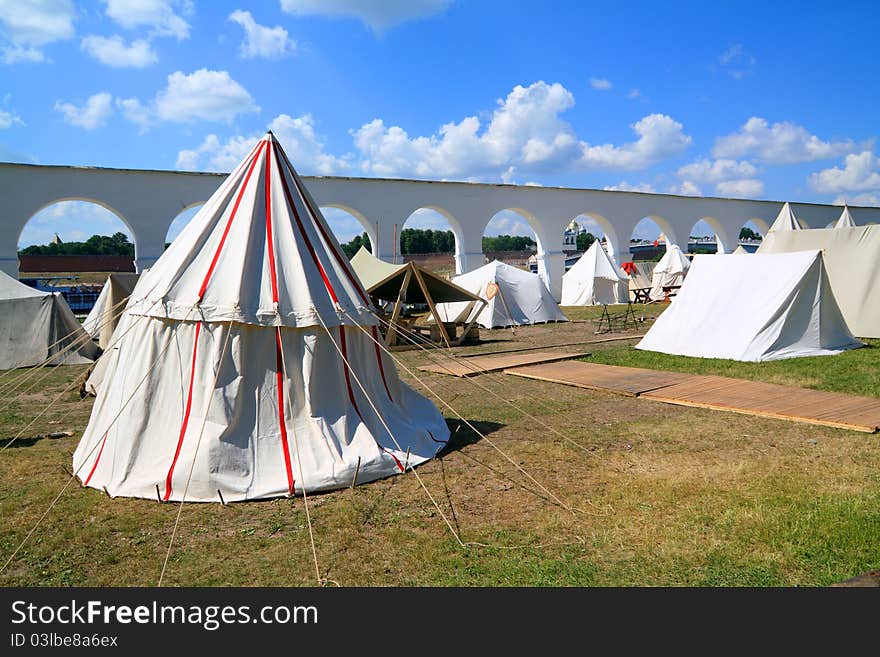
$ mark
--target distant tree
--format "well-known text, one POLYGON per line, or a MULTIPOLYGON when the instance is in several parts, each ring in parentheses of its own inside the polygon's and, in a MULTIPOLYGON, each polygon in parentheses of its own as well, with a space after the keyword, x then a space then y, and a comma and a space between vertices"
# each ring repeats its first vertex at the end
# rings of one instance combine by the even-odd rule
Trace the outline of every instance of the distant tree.
POLYGON ((591 247, 592 243, 597 239, 592 233, 586 232, 579 232, 576 238, 576 246, 577 250, 581 251, 585 251, 591 247))
POLYGON ((494 251, 526 251, 533 250, 537 246, 535 241, 531 237, 521 236, 500 235, 496 236, 484 236, 482 239, 483 252, 494 251))
POLYGON ((32 255, 121 255, 134 257, 134 246, 123 232, 118 232, 111 236, 101 235, 93 235, 84 242, 72 242, 52 243, 45 245, 32 245, 20 250, 19 254, 32 255))
POLYGON ((744 226, 740 229, 739 239, 743 240, 747 239, 754 240, 761 240, 762 236, 758 233, 749 228, 744 226))
POLYGON ((368 235, 365 231, 362 235, 358 235, 349 242, 341 244, 344 253, 350 260, 363 245, 367 250, 371 250, 371 243, 368 235))

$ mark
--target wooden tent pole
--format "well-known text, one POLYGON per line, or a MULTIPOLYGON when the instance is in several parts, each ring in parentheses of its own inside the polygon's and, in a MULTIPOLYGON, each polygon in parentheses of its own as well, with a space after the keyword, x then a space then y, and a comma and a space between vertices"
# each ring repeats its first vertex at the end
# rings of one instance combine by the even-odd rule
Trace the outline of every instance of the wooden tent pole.
POLYGON ((397 325, 405 296, 410 282, 412 272, 412 268, 408 268, 403 279, 394 308, 393 313, 388 328, 385 340, 387 346, 393 346, 396 342, 397 325))
POLYGON ((432 298, 417 267, 414 264, 413 269, 417 281, 427 302, 432 314, 439 329, 442 337, 445 342, 447 347, 450 347, 450 339, 444 323, 440 317, 432 298))

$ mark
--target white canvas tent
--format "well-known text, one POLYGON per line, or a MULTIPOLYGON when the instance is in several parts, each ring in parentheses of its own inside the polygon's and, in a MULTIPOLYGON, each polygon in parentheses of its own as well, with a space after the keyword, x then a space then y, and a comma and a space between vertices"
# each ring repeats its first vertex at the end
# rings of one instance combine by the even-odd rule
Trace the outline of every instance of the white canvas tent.
POLYGON ((654 301, 660 301, 665 298, 664 287, 670 287, 681 286, 690 266, 690 262, 677 244, 668 245, 664 255, 653 268, 649 298, 654 301))
MULTIPOLYGON (((562 312, 539 276, 506 264, 497 260, 452 279, 453 283, 488 301, 482 310, 476 309, 472 312, 478 312, 476 322, 484 328, 503 327, 569 320, 562 312)), ((456 321, 466 307, 467 303, 449 303, 438 305, 438 311, 445 321, 456 321)))
POLYGON ((228 177, 168 249, 141 279, 117 328, 89 423, 74 454, 73 468, 84 484, 116 495, 180 501, 242 501, 337 488, 394 474, 433 457, 446 443, 450 431, 435 405, 399 380, 393 362, 378 348, 376 319, 368 299, 316 205, 275 138, 269 132, 228 177))
POLYGON ((569 270, 563 275, 562 284, 561 306, 579 306, 626 303, 628 299, 629 289, 629 278, 605 251, 597 239, 569 270))
POLYGON ((777 217, 767 232, 780 231, 785 231, 802 230, 808 228, 804 223, 797 219, 788 202, 785 202, 777 217))
POLYGON ((773 232, 767 235, 758 250, 758 254, 784 253, 808 250, 821 249, 832 289, 849 328, 856 336, 868 338, 880 338, 880 225, 865 225, 847 229, 836 228, 773 232))
POLYGON ((39 365, 45 362, 52 365, 88 363, 97 357, 99 350, 81 326, 60 293, 43 292, 22 283, 0 271, 0 370, 39 365))
POLYGON ((837 222, 835 223, 834 228, 839 229, 844 229, 856 227, 856 225, 847 205, 845 205, 837 222))
POLYGON ((848 329, 836 301, 824 267, 821 252, 814 250, 784 254, 755 254, 747 259, 732 255, 698 255, 675 301, 656 321, 642 340, 636 345, 636 349, 703 358, 721 358, 742 361, 765 361, 806 356, 830 355, 861 346, 848 329))
POLYGON ((82 324, 84 330, 97 340, 100 347, 104 350, 110 343, 111 337, 125 306, 125 302, 131 294, 139 278, 139 273, 112 273, 108 276, 92 309, 82 324))

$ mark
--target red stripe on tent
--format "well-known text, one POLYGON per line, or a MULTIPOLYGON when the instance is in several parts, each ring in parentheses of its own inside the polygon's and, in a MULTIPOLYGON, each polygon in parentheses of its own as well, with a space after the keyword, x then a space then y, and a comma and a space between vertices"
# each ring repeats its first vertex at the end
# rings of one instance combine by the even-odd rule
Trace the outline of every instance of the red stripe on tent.
POLYGON ((314 208, 301 188, 297 179, 293 174, 293 169, 282 147, 281 152, 287 165, 291 170, 291 174, 294 181, 297 186, 298 193, 303 200, 312 217, 313 222, 317 227, 329 249, 336 259, 342 268, 350 282, 366 305, 369 307, 370 303, 359 279, 355 276, 351 270, 347 259, 343 258, 323 227, 322 222, 317 219, 317 215, 314 208))
POLYGON ((107 438, 109 432, 109 428, 105 433, 102 440, 100 448, 94 463, 87 477, 84 482, 84 485, 88 485, 89 482, 97 467, 99 461, 101 457, 107 438))
POLYGON ((272 226, 271 205, 271 186, 270 182, 271 166, 271 156, 270 149, 266 149, 265 186, 266 222, 266 235, 273 302, 277 304, 279 299, 278 294, 272 226))
POLYGON ((349 372, 350 362, 348 359, 344 325, 339 325, 340 341, 340 347, 342 352, 344 373, 348 394, 350 401, 362 422, 365 422, 356 402, 351 384, 349 372))
POLYGON ((276 327, 276 379, 278 394, 278 404, 279 422, 283 452, 289 489, 289 493, 292 495, 294 491, 295 480, 293 478, 284 410, 283 375, 283 359, 282 354, 281 331, 280 327, 276 327))
POLYGON ((375 351, 379 369, 384 386, 389 399, 393 403, 393 399, 388 386, 385 374, 378 341, 378 334, 376 326, 371 327, 374 343, 375 351))
POLYGON ((245 178, 235 202, 232 211, 224 229, 222 236, 199 291, 198 296, 200 302, 203 298, 224 245, 233 221, 254 168, 259 158, 260 151, 267 142, 261 142, 250 164, 245 178))
MULTIPOLYGON (((304 227, 294 204, 284 175, 281 175, 282 185, 286 198, 307 248, 315 264, 334 303, 338 305, 338 298, 326 273, 318 258, 314 248, 305 231, 304 227)), ((278 149, 277 141, 272 147, 278 149)))
POLYGON ((166 485, 165 494, 163 500, 167 501, 170 497, 172 490, 172 478, 174 469, 179 456, 191 412, 193 387, 197 350, 199 334, 200 334, 201 323, 196 323, 196 328, 193 346, 191 365, 191 371, 186 404, 184 415, 178 440, 174 456, 166 478, 166 485))
POLYGON ((398 468, 403 473, 405 469, 403 465, 395 455, 389 450, 379 445, 380 449, 391 456, 395 462, 398 468))

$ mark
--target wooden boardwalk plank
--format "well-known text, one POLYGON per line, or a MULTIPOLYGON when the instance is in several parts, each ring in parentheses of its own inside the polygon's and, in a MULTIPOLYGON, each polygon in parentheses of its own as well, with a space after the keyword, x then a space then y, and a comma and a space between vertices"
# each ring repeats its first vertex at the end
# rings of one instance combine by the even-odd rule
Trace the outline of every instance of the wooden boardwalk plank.
POLYGON ((631 396, 638 396, 665 403, 733 412, 873 433, 880 430, 880 399, 711 375, 698 375, 570 361, 508 368, 504 370, 507 374, 631 396))
POLYGON ((417 369, 424 371, 461 377, 468 377, 495 371, 502 370, 506 368, 537 363, 548 363, 556 361, 567 360, 589 355, 589 352, 534 351, 529 353, 510 353, 506 354, 477 356, 469 358, 465 361, 461 359, 446 359, 442 362, 429 365, 421 366, 417 369))

